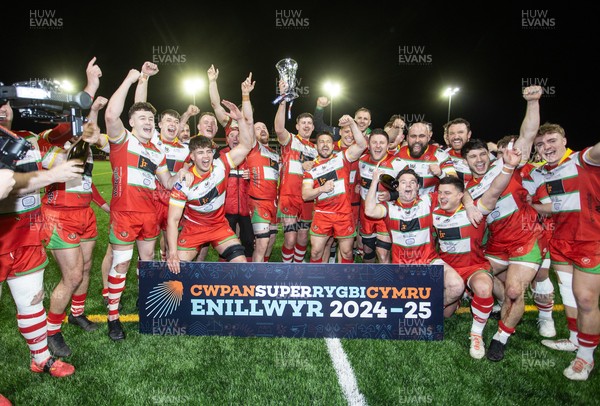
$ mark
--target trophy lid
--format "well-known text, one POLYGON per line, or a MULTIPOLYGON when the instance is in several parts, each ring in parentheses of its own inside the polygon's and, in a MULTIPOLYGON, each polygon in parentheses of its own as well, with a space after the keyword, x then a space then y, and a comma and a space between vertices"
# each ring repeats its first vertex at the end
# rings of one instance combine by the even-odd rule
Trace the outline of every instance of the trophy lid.
POLYGON ((284 58, 277 62, 275 66, 278 70, 281 68, 286 67, 289 69, 296 69, 298 65, 296 61, 294 59, 290 58, 284 58))

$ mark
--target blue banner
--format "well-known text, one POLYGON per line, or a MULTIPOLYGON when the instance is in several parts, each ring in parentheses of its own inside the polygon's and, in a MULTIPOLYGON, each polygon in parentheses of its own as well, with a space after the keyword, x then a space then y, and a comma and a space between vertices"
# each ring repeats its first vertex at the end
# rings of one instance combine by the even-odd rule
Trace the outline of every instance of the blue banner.
POLYGON ((180 275, 171 273, 164 262, 140 261, 139 266, 139 290, 140 333, 157 335, 207 335, 256 337, 347 338, 396 339, 403 340, 443 340, 443 265, 319 264, 182 262, 180 275))

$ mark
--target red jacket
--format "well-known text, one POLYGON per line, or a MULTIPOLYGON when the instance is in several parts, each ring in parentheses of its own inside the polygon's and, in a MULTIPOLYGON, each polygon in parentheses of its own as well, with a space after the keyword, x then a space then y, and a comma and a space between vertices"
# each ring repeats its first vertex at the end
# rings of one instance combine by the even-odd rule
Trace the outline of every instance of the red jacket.
MULTIPOLYGON (((245 216, 250 216, 250 210, 248 204, 248 194, 249 180, 242 178, 243 172, 249 168, 245 159, 237 168, 231 169, 228 180, 227 189, 225 197, 225 214, 239 214, 245 216)), ((230 147, 224 147, 219 152, 221 159, 226 159, 225 154, 230 151, 230 147)))

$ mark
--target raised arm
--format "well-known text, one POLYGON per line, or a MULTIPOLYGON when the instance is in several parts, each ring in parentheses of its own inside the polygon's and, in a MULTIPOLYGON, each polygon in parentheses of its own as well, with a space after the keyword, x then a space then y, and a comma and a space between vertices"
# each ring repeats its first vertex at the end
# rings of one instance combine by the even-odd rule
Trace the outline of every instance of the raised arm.
POLYGON ((103 109, 108 103, 108 99, 104 98, 106 97, 99 96, 94 100, 87 117, 87 121, 90 122, 98 123, 98 121, 99 111, 103 109))
POLYGON ((156 75, 159 71, 159 70, 156 64, 146 61, 143 65, 141 70, 141 74, 138 80, 135 93, 134 102, 146 102, 147 98, 148 82, 150 77, 156 75))
POLYGON ((525 164, 531 153, 532 146, 540 124, 540 116, 539 101, 543 93, 541 86, 528 86, 523 91, 523 98, 526 100, 527 104, 525 116, 521 125, 519 137, 515 143, 515 148, 521 151, 522 155, 521 158, 522 160, 520 164, 525 164))
POLYGON ((504 164, 501 173, 494 179, 489 188, 478 201, 478 207, 484 214, 488 214, 494 209, 499 198, 508 185, 513 175, 514 170, 519 164, 522 158, 522 154, 520 150, 513 148, 507 148, 503 155, 504 164))
POLYGON ((396 115, 391 117, 391 120, 384 126, 384 130, 388 135, 390 141, 388 146, 388 150, 392 150, 396 148, 400 144, 404 141, 404 133, 403 129, 405 124, 403 120, 396 115))
POLYGON ((120 117, 123 111, 126 98, 130 87, 136 82, 137 82, 140 76, 140 72, 132 68, 122 83, 112 96, 108 102, 105 114, 106 129, 109 141, 114 141, 119 139, 125 130, 125 127, 120 117))
POLYGON ((211 65, 207 72, 208 77, 209 81, 209 95, 212 107, 216 117, 219 123, 224 127, 226 126, 229 120, 229 117, 226 113, 225 109, 222 107, 220 95, 218 90, 217 81, 219 73, 219 70, 214 67, 214 65, 211 65))
POLYGON ((179 124, 178 134, 178 136, 181 131, 183 131, 185 125, 189 120, 190 118, 199 114, 200 110, 197 106, 193 105, 189 105, 187 109, 181 116, 179 124))
MULTIPOLYGON (((227 115, 238 122, 239 130, 239 144, 232 149, 229 153, 232 163, 236 166, 240 165, 245 159, 249 153, 252 147, 253 127, 253 117, 251 111, 249 117, 244 116, 235 104, 223 99, 222 104, 229 109, 229 113, 226 112, 227 115)), ((250 80, 249 76, 244 83, 250 80)), ((244 84, 242 84, 242 89, 244 89, 244 84)), ((247 102, 249 102, 249 95, 248 98, 247 102)))
POLYGON ((87 84, 84 90, 87 93, 93 98, 94 98, 98 88, 100 84, 100 77, 102 76, 102 72, 99 66, 95 64, 96 60, 96 57, 93 57, 89 62, 86 68, 87 84))
MULTIPOLYGON (((59 146, 63 146, 65 142, 72 138, 73 134, 72 126, 70 122, 60 122, 52 129, 41 132, 40 137, 45 139, 53 145, 59 146)), ((88 62, 86 69, 87 84, 84 91, 93 98, 94 97, 99 86, 102 73, 99 66, 95 64, 96 56, 88 62)))
MULTIPOLYGON (((255 86, 255 81, 252 81, 252 71, 246 79, 241 85, 242 95, 242 112, 243 118, 247 125, 250 132, 250 145, 252 149, 257 143, 254 130, 253 113, 252 104, 250 100, 250 94, 253 90, 255 86)), ((240 126, 244 123, 239 123, 240 126)))
POLYGON ((243 81, 241 86, 242 94, 242 113, 245 119, 252 118, 253 122, 253 114, 252 105, 250 99, 250 94, 254 89, 255 85, 255 81, 252 81, 252 72, 250 72, 249 75, 244 82, 243 81))
POLYGON ((339 123, 339 127, 341 128, 346 126, 350 126, 354 137, 355 143, 348 148, 345 153, 348 161, 353 162, 359 159, 362 154, 363 154, 367 147, 367 141, 365 137, 358 127, 355 121, 350 115, 345 115, 340 118, 339 123))
POLYGON ((599 142, 587 152, 584 158, 588 162, 593 165, 599 165, 600 167, 600 142, 599 142))
POLYGON ((365 198, 365 214, 369 217, 376 219, 384 218, 387 211, 384 205, 377 203, 377 192, 379 181, 380 172, 378 166, 373 172, 371 185, 365 198))
MULTIPOLYGON (((94 100, 87 118, 89 123, 98 123, 98 117, 99 111, 107 105, 108 101, 105 97, 99 96, 94 100)), ((98 148, 107 153, 110 152, 108 139, 106 134, 101 134, 98 128, 98 136, 91 143, 95 144, 98 148)))
POLYGON ((317 100, 315 111, 313 117, 313 121, 315 129, 315 133, 322 131, 327 131, 333 134, 334 141, 341 139, 340 132, 340 127, 328 126, 324 121, 324 112, 326 107, 330 105, 330 100, 325 96, 319 96, 317 100))
MULTIPOLYGON (((285 121, 286 101, 282 100, 279 104, 276 114, 275 118, 274 127, 277 137, 279 143, 284 146, 290 141, 291 135, 285 128, 285 121)), ((284 80, 279 80, 279 88, 280 94, 284 94, 287 90, 287 85, 284 80)))

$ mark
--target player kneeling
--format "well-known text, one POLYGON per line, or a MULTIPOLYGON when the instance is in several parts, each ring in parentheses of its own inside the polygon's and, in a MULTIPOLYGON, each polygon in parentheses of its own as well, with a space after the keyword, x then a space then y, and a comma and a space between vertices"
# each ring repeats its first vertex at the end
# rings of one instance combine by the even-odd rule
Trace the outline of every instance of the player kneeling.
MULTIPOLYGON (((433 225, 435 229, 439 245, 439 255, 442 260, 456 270, 463 279, 467 288, 472 292, 471 309, 473 319, 470 335, 470 356, 476 359, 482 359, 485 354, 485 349, 482 334, 492 309, 494 301, 492 294, 493 284, 493 278, 489 261, 485 258, 482 247, 482 241, 486 230, 482 223, 479 227, 473 226, 467 216, 467 211, 461 202, 464 195, 464 183, 456 177, 447 177, 440 180, 438 192, 438 205, 433 212, 433 225)), ((489 207, 495 207, 497 200, 510 181, 514 168, 518 165, 521 155, 520 151, 511 149, 505 153, 504 159, 505 163, 502 172, 495 178, 490 187, 476 202, 480 211, 485 215, 491 213, 489 207)))

